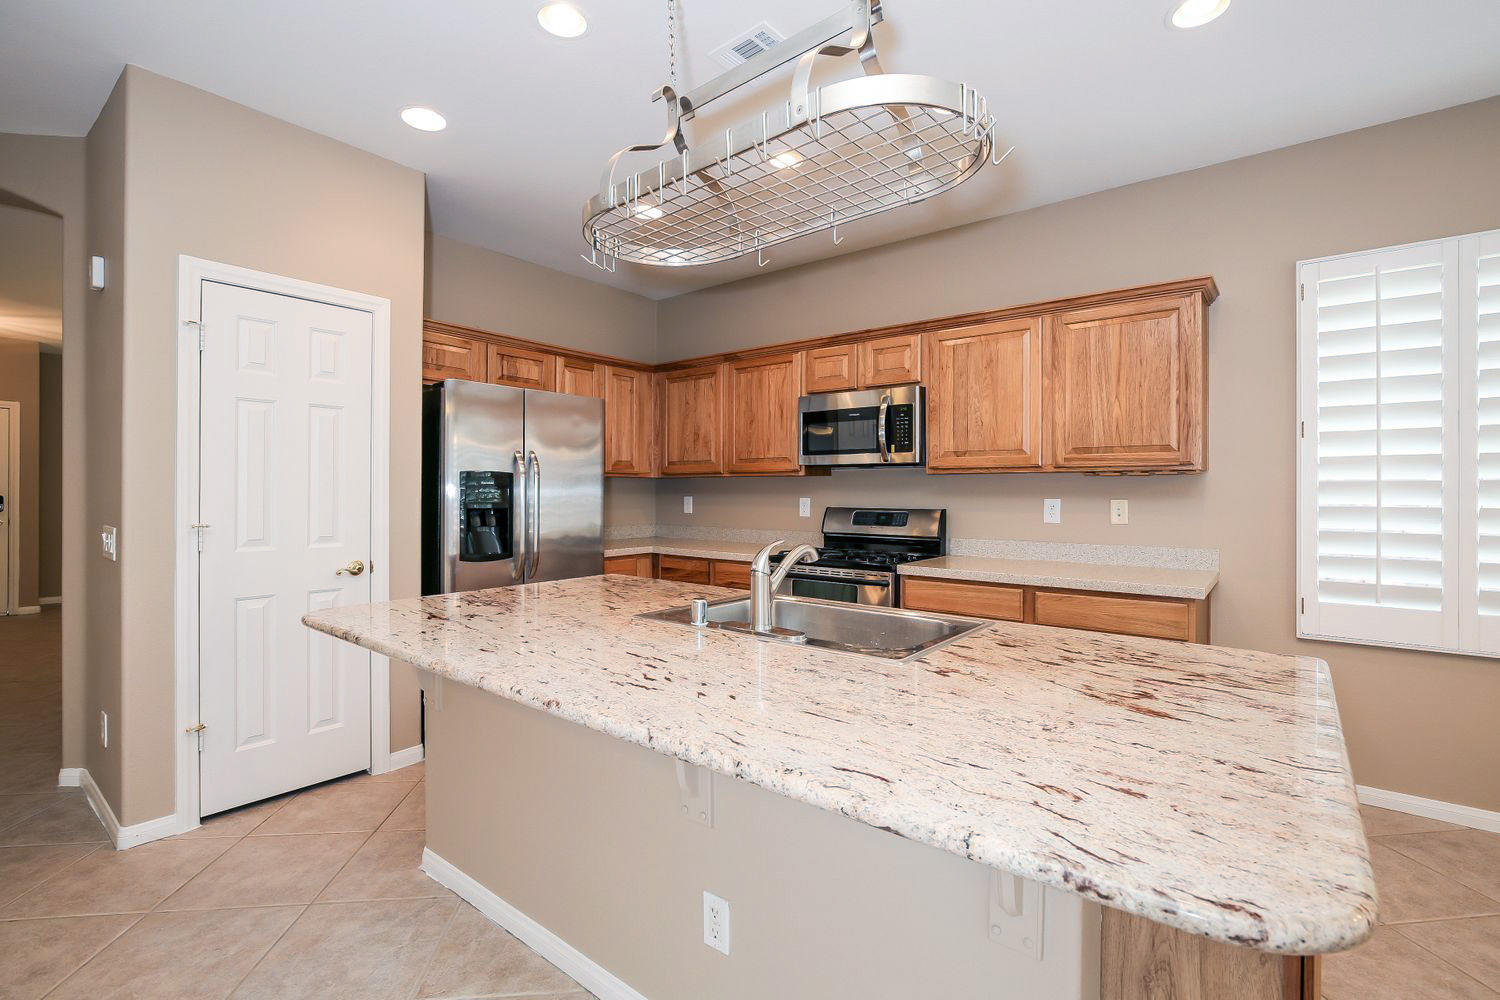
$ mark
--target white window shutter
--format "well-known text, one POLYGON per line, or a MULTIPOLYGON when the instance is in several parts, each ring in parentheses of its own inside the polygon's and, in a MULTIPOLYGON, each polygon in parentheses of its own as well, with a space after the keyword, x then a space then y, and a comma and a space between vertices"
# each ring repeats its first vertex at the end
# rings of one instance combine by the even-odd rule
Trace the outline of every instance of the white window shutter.
POLYGON ((1493 655, 1500 654, 1500 231, 1459 239, 1459 329, 1463 407, 1473 410, 1462 435, 1463 497, 1463 525, 1460 573, 1462 650, 1493 655))

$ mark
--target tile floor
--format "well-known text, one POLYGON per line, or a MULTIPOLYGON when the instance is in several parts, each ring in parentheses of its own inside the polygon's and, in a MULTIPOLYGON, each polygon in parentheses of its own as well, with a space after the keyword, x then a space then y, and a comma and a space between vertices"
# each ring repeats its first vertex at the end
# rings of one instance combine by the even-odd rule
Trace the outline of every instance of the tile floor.
POLYGON ((57 608, 39 615, 0 620, 0 1000, 55 998, 170 1000, 193 998, 348 998, 352 1000, 525 997, 529 1000, 588 1000, 575 982, 419 871, 425 821, 422 765, 380 776, 355 776, 221 815, 188 834, 117 853, 79 790, 56 788, 60 731, 57 608))
MULTIPOLYGON (((426 827, 422 765, 385 775, 352 777, 215 817, 191 833, 117 853, 108 846, 103 829, 77 789, 56 788, 60 723, 57 608, 38 616, 0 620, 0 1000, 42 998, 359 998, 528 998, 534 1000, 587 1000, 576 983, 417 870, 426 827)), ((1369 944, 1325 962, 1324 1000, 1500 1000, 1500 836, 1374 808, 1364 809, 1382 907, 1382 924, 1369 944)))

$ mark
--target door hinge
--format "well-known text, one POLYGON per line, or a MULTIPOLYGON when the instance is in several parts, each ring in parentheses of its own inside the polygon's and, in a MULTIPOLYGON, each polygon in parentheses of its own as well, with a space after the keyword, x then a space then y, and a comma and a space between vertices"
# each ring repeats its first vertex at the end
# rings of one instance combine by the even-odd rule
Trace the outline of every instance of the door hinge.
POLYGON ((200 722, 185 729, 186 734, 192 735, 196 738, 197 750, 202 753, 203 747, 203 732, 207 729, 206 725, 200 722))
POLYGON ((1299 283, 1299 301, 1305 301, 1305 283, 1299 283))
POLYGON ((204 531, 212 526, 205 523, 196 523, 189 526, 191 530, 197 531, 197 551, 202 552, 204 547, 204 531))
POLYGON ((1305 438, 1305 421, 1299 421, 1299 437, 1305 438))
POLYGON ((1299 598, 1299 613, 1305 614, 1305 597, 1301 597, 1303 598, 1299 598))
POLYGON ((191 319, 182 321, 184 325, 195 327, 197 331, 198 341, 198 349, 201 353, 205 348, 206 344, 206 339, 204 325, 201 320, 191 319))

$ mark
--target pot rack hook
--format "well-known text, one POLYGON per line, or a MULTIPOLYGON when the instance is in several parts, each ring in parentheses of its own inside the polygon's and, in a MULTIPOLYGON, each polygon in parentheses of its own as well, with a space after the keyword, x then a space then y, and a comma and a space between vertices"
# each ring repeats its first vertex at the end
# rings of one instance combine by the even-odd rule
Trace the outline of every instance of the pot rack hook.
POLYGON ((845 238, 841 238, 838 233, 837 213, 836 209, 831 209, 831 216, 833 245, 837 246, 844 242, 845 238))
POLYGON ((997 166, 1004 162, 1011 154, 1015 150, 1016 146, 1012 145, 997 159, 993 158, 993 152, 994 146, 992 146, 992 164, 997 166))
POLYGON ((761 238, 761 232, 758 228, 755 232, 755 243, 757 258, 757 265, 762 268, 768 265, 770 262, 769 258, 765 257, 763 252, 761 238))

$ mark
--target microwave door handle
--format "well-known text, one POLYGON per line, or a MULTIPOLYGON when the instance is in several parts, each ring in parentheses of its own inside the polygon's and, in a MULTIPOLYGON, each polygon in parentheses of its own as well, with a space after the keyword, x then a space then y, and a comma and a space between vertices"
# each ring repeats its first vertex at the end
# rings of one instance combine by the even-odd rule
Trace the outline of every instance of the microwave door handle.
POLYGON ((540 549, 541 543, 540 462, 535 450, 529 452, 529 464, 533 489, 532 496, 528 504, 528 512, 531 522, 531 535, 530 568, 528 572, 528 579, 534 578, 538 572, 541 554, 540 549))
POLYGON ((887 419, 891 398, 890 393, 882 394, 878 410, 877 423, 877 439, 882 463, 889 463, 891 458, 887 442, 887 419))
POLYGON ((512 574, 516 583, 524 582, 524 572, 526 561, 526 527, 528 522, 527 513, 524 461, 522 452, 518 450, 513 453, 512 508, 512 574))

